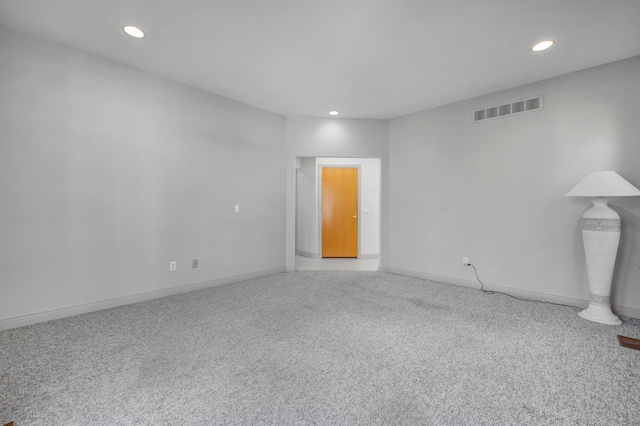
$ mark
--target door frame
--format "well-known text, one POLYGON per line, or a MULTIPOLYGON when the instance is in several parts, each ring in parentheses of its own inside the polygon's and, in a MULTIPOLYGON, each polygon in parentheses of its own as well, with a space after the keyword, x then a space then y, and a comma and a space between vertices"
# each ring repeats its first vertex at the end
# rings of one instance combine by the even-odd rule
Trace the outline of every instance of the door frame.
POLYGON ((357 202, 358 207, 357 212, 358 227, 357 244, 358 248, 357 253, 357 259, 361 258, 361 188, 362 172, 360 164, 317 164, 317 189, 316 193, 317 197, 316 203, 317 207, 318 247, 319 258, 323 258, 322 246, 323 248, 322 239, 322 172, 324 168, 356 168, 358 175, 357 202))

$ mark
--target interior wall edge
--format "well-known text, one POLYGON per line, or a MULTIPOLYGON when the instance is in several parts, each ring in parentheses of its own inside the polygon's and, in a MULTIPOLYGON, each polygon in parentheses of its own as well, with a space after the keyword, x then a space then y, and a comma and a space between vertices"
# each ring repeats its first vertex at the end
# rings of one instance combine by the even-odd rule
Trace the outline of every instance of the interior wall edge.
POLYGON ((375 253, 360 253, 358 257, 358 258, 363 259, 379 259, 380 257, 380 255, 375 253))
MULTIPOLYGON (((503 292, 518 297, 531 299, 574 306, 581 308, 586 308, 589 302, 588 300, 572 298, 545 293, 519 289, 487 283, 484 283, 484 290, 503 292)), ((448 284, 472 288, 479 289, 479 285, 477 281, 466 280, 452 277, 448 277, 405 269, 389 267, 380 268, 380 272, 412 277, 448 284)), ((612 305, 612 309, 619 315, 636 319, 640 319, 640 309, 632 307, 616 305, 612 305)))
POLYGON ((12 329, 49 321, 78 315, 127 305, 170 296, 244 281, 257 278, 273 275, 286 272, 284 267, 276 268, 214 279, 211 280, 140 293, 72 306, 24 315, 10 318, 0 319, 0 331, 12 329))
POLYGON ((320 259, 320 255, 318 253, 314 253, 305 251, 296 251, 296 256, 300 256, 315 259, 320 259))
MULTIPOLYGON (((586 300, 567 297, 545 293, 519 289, 511 287, 498 285, 484 282, 484 290, 503 292, 514 296, 570 305, 582 308, 586 308, 588 304, 586 300)), ((480 284, 476 281, 444 276, 433 274, 398 268, 389 268, 389 273, 420 278, 432 281, 466 287, 474 289, 480 290, 480 284)))

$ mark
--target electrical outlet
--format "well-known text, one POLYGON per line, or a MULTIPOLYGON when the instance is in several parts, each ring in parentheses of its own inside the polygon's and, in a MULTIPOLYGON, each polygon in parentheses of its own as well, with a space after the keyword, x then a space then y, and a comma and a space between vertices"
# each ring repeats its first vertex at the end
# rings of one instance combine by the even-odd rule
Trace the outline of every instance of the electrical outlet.
POLYGON ((177 263, 176 261, 172 261, 170 262, 170 266, 169 270, 172 271, 176 271, 177 267, 177 263))
POLYGON ((468 266, 469 264, 469 258, 467 257, 463 257, 462 260, 462 265, 464 266, 468 266))
POLYGON ((198 259, 193 259, 192 264, 192 268, 198 268, 198 259))

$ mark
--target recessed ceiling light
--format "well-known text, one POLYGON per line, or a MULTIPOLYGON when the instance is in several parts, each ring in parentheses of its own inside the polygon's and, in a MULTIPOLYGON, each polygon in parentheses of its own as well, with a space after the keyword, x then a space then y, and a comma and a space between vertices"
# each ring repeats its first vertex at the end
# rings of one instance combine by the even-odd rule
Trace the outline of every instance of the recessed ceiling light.
POLYGON ((145 34, 142 30, 135 26, 128 25, 123 27, 123 31, 129 35, 135 38, 144 38, 145 34))
POLYGON ((536 52, 545 50, 549 48, 554 44, 554 40, 545 40, 537 43, 533 46, 531 50, 536 52))
POLYGON ((339 112, 334 110, 332 111, 331 112, 330 110, 329 115, 336 116, 340 113, 339 112))

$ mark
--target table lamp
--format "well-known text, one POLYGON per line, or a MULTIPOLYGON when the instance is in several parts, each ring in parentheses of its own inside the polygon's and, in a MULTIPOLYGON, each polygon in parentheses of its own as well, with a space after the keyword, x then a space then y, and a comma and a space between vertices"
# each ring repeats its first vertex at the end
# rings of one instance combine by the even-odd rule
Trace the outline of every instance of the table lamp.
POLYGON ((590 173, 564 196, 591 197, 598 197, 591 200, 593 204, 582 216, 582 232, 586 261, 589 286, 591 296, 589 306, 578 314, 582 318, 603 324, 618 325, 623 322, 611 311, 610 296, 613 273, 620 237, 621 224, 619 215, 608 206, 608 197, 640 196, 640 190, 627 181, 614 171, 598 171, 590 173))

